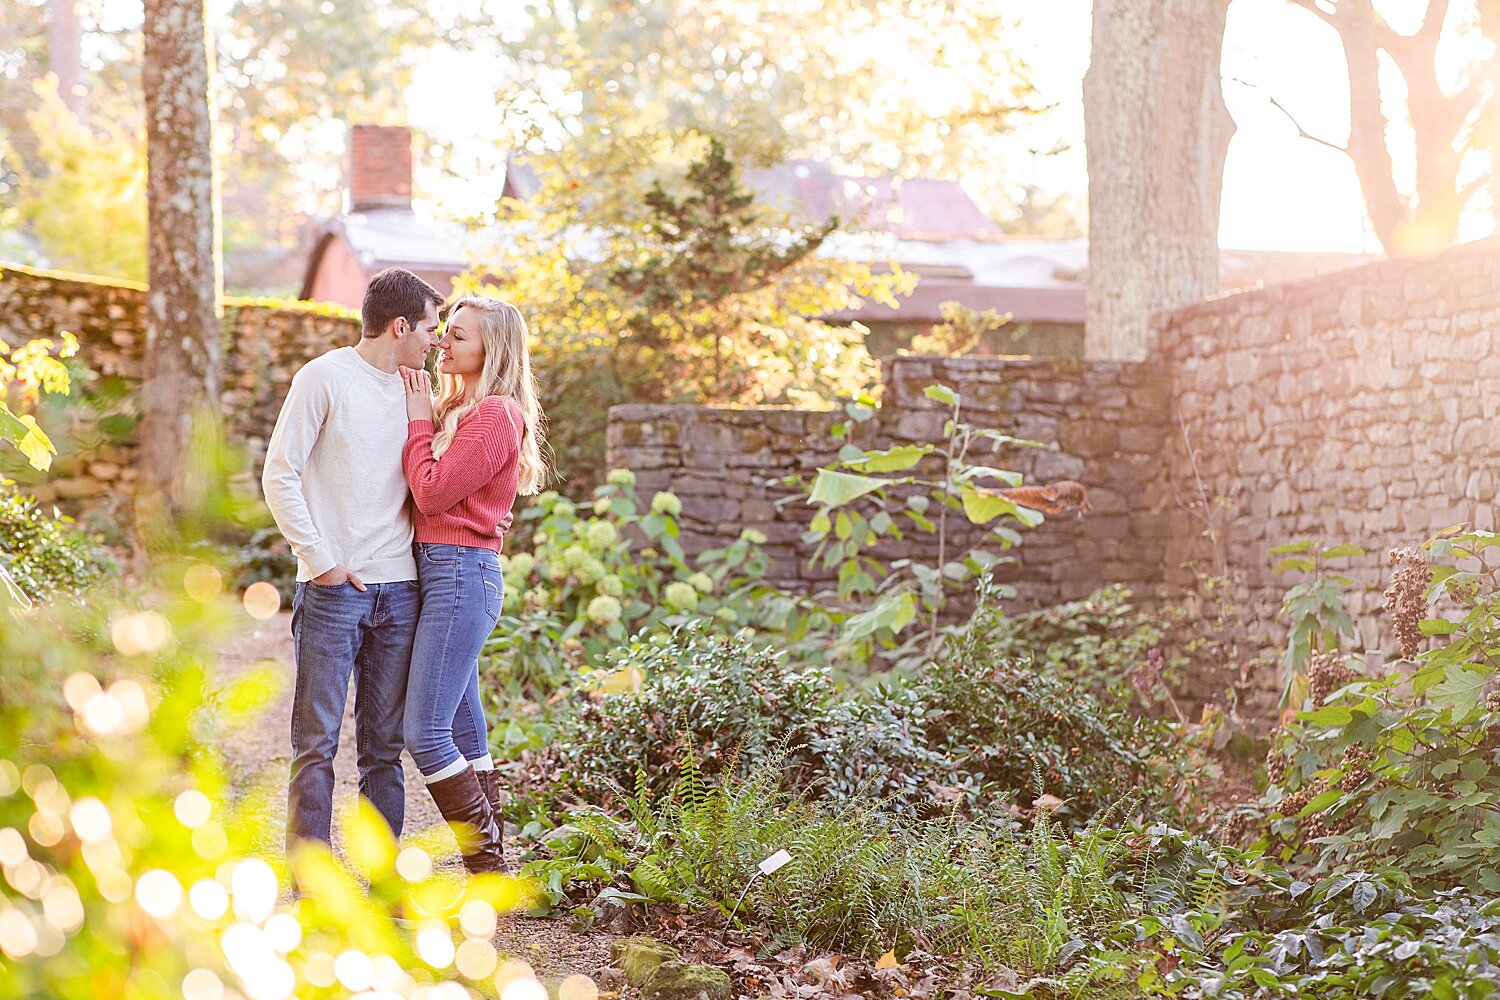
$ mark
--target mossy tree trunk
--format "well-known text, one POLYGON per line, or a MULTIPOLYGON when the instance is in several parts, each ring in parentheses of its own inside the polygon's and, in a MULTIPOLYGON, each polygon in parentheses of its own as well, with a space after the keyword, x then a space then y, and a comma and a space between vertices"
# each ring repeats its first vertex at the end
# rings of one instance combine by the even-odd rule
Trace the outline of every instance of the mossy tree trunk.
POLYGON ((205 21, 204 0, 146 0, 144 22, 144 69, 148 167, 149 292, 147 297, 141 438, 142 501, 162 512, 179 513, 195 503, 193 442, 204 440, 201 421, 217 412, 222 362, 220 317, 222 292, 218 198, 213 149, 210 46, 205 21))

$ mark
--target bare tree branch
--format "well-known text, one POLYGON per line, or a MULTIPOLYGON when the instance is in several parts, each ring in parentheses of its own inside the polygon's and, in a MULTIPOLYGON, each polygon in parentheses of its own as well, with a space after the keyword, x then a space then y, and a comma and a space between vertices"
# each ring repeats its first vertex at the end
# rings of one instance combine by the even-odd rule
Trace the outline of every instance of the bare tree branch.
MULTIPOLYGON (((1269 104, 1281 113, 1298 130, 1298 137, 1309 140, 1342 153, 1348 154, 1348 148, 1310 133, 1300 123, 1285 106, 1280 103, 1273 95, 1266 93, 1266 98, 1269 104)), ((1264 89, 1255 84, 1240 78, 1231 78, 1229 82, 1236 83, 1264 93, 1264 89)))
POLYGON ((1421 37, 1429 40, 1435 46, 1441 33, 1450 4, 1449 0, 1430 0, 1423 23, 1416 33, 1416 37, 1421 37))
POLYGON ((1338 22, 1334 14, 1324 10, 1316 4, 1314 0, 1286 0, 1290 3, 1307 10, 1316 15, 1329 25, 1338 28, 1338 22))

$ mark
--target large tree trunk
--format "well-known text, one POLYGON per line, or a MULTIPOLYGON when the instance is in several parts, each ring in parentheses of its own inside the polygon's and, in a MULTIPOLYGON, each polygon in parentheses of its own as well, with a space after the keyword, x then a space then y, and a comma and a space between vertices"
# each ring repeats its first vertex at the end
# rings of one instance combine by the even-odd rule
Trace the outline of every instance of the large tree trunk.
POLYGON ((1153 345, 1152 313, 1194 302, 1217 291, 1219 209, 1225 157, 1234 126, 1221 97, 1220 58, 1228 0, 1094 0, 1092 58, 1084 83, 1085 127, 1089 182, 1089 262, 1085 345, 1087 357, 1104 360, 1143 360, 1153 345))
POLYGON ((217 411, 221 367, 219 225, 212 137, 209 46, 204 17, 204 0, 145 0, 144 67, 148 168, 149 282, 140 459, 145 491, 165 501, 167 511, 180 511, 193 502, 188 447, 194 439, 194 421, 217 411))
POLYGON ((78 0, 51 0, 49 7, 51 14, 49 25, 49 68, 58 79, 58 92, 63 102, 81 122, 86 119, 87 101, 82 62, 82 30, 77 8, 78 0))

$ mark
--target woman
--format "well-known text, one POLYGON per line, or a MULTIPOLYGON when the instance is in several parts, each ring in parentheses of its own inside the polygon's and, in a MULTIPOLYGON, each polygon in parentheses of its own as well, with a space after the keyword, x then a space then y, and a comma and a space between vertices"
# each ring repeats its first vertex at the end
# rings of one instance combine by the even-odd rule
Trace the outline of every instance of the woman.
POLYGON ((441 390, 435 405, 427 372, 403 368, 409 424, 402 460, 415 507, 413 515, 422 606, 412 655, 405 710, 405 742, 441 814, 458 832, 466 868, 473 873, 505 870, 497 779, 487 747, 487 729, 479 692, 477 658, 501 611, 503 580, 497 554, 511 522, 516 495, 537 493, 548 476, 543 447, 543 421, 529 359, 527 326, 516 307, 492 298, 465 296, 450 306, 446 330, 438 343, 441 390))

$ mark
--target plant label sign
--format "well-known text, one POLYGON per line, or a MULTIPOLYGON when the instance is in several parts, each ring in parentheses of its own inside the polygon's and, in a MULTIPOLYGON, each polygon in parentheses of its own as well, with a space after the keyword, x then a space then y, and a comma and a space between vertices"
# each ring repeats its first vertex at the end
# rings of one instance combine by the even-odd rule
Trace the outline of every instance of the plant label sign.
POLYGON ((759 863, 759 870, 764 875, 771 875, 787 864, 791 859, 791 855, 783 848, 759 863))

